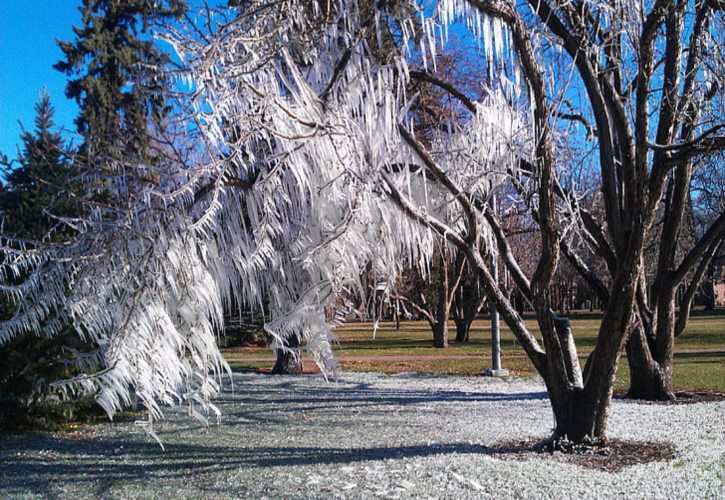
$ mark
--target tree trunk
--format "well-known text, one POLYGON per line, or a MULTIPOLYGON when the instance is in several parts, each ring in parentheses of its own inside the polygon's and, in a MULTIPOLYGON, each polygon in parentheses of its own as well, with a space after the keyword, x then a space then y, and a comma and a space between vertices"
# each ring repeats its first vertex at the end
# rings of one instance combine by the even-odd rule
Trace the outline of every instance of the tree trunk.
POLYGON ((550 448, 563 451, 573 451, 576 446, 599 445, 606 445, 605 427, 609 406, 609 401, 601 401, 596 399, 591 391, 585 391, 579 388, 573 389, 558 385, 547 384, 550 399, 555 419, 555 428, 551 443, 550 448))
POLYGON ((299 339, 297 335, 293 335, 284 340, 285 349, 276 349, 276 362, 271 373, 274 374, 298 374, 303 372, 303 366, 301 354, 299 347, 300 343, 299 339))
POLYGON ((448 312, 446 311, 438 315, 438 319, 436 323, 432 325, 433 335, 433 344, 435 348, 446 348, 449 346, 448 339, 448 312))
POLYGON ((435 312, 435 322, 431 324, 433 332, 433 344, 435 348, 448 348, 448 323, 450 312, 450 301, 448 301, 448 296, 449 290, 447 276, 442 282, 440 292, 441 292, 438 298, 438 306, 435 312))
POLYGON ((648 336, 641 325, 632 334, 626 346, 626 351, 630 372, 630 385, 627 394, 627 398, 654 401, 663 401, 675 399, 672 387, 672 365, 673 361, 672 350, 661 359, 655 359, 648 344, 648 336))
POLYGON ((441 275, 438 284, 437 306, 433 312, 435 320, 431 325, 433 332, 433 343, 435 348, 446 348, 449 346, 448 341, 448 324, 453 295, 457 286, 457 281, 455 277, 456 284, 452 286, 449 274, 450 265, 449 260, 449 252, 447 246, 444 244, 441 249, 440 259, 441 275))
MULTIPOLYGON (((673 351, 676 325, 676 295, 678 286, 672 278, 672 271, 660 271, 651 292, 654 305, 651 309, 641 303, 638 308, 639 317, 626 345, 626 351, 630 372, 630 385, 627 397, 634 399, 641 399, 653 401, 674 399, 672 384, 673 351)), ((681 314, 688 314, 689 310, 681 311, 681 314)))
POLYGON ((453 311, 453 317, 456 327, 456 343, 466 343, 470 341, 469 333, 473 322, 480 309, 482 299, 477 291, 468 289, 461 286, 455 295, 453 311))
POLYGON ((618 362, 611 371, 601 369, 604 358, 596 359, 596 351, 591 354, 583 375, 579 364, 568 319, 554 316, 556 334, 560 341, 565 368, 564 377, 551 366, 543 373, 555 419, 555 427, 550 446, 552 450, 559 450, 567 452, 575 451, 581 447, 607 445, 606 427, 611 401, 613 385, 618 362))
POLYGON ((456 337, 455 339, 457 343, 468 343, 470 340, 469 334, 470 330, 471 322, 467 322, 465 318, 461 318, 457 315, 455 315, 454 320, 456 327, 456 337))
POLYGON ((400 331, 401 324, 400 313, 400 303, 399 299, 395 299, 395 315, 396 331, 400 331))

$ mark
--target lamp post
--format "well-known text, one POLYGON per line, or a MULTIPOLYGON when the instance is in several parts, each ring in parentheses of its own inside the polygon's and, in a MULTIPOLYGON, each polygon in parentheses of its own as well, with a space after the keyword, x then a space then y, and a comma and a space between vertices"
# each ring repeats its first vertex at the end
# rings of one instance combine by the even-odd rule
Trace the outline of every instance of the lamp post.
MULTIPOLYGON (((499 377, 510 376, 509 370, 501 368, 500 330, 500 325, 499 314, 492 302, 490 305, 491 329, 491 339, 492 361, 492 366, 484 371, 485 376, 499 377)), ((496 252, 492 250, 491 261, 491 271, 493 279, 498 283, 498 257, 496 252)), ((492 195, 489 201, 490 206, 493 212, 496 213, 496 202, 495 195, 492 195)))

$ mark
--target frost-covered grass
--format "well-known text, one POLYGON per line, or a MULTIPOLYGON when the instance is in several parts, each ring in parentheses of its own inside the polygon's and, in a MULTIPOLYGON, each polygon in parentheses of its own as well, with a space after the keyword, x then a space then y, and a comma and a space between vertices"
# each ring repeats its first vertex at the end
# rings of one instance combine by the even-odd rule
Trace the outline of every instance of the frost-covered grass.
POLYGON ((474 377, 432 377, 351 373, 328 385, 318 376, 279 377, 249 374, 235 376, 235 392, 226 391, 219 401, 223 414, 222 423, 203 430, 179 410, 169 411, 158 429, 167 451, 163 451, 130 423, 104 424, 64 434, 28 434, 0 437, 0 497, 36 496, 149 498, 154 497, 280 497, 420 498, 545 497, 597 498, 619 496, 630 498, 715 498, 724 496, 725 402, 682 405, 656 405, 614 401, 609 426, 610 438, 674 443, 677 455, 673 461, 632 466, 616 473, 587 469, 544 455, 517 458, 500 454, 496 443, 543 438, 549 434, 553 420, 542 384, 524 379, 496 380, 474 377))

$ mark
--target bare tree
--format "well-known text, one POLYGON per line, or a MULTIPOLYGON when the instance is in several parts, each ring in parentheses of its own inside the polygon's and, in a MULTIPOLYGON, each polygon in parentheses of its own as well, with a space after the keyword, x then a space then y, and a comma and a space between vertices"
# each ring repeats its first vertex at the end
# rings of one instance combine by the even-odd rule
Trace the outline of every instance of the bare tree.
MULTIPOLYGON (((613 381, 621 352, 631 332, 647 363, 633 363, 634 369, 645 366, 644 377, 660 380, 663 393, 670 396, 672 345, 675 333, 682 330, 693 291, 724 234, 725 214, 720 214, 681 261, 674 262, 674 250, 682 224, 692 172, 701 158, 722 152, 725 137, 712 104, 719 101, 720 83, 702 76, 724 66, 710 21, 722 5, 717 2, 654 2, 640 7, 592 2, 559 3, 529 1, 530 9, 494 1, 471 1, 477 11, 504 22, 510 30, 517 62, 528 88, 535 145, 531 157, 514 177, 514 183, 534 180, 530 206, 541 233, 541 257, 531 280, 521 273, 494 213, 483 209, 510 272, 532 301, 545 345, 540 347, 490 276, 477 246, 475 201, 466 195, 437 163, 432 153, 402 126, 401 136, 418 154, 435 177, 460 204, 467 216, 467 231, 455 234, 416 210, 392 189, 401 209, 439 231, 465 251, 478 270, 488 294, 521 343, 547 385, 557 423, 557 436, 577 440, 603 437, 613 381), (561 253, 566 256, 599 294, 606 308, 594 350, 581 374, 568 321, 554 315, 550 290, 561 253), (556 143, 574 139, 560 133, 559 122, 581 122, 595 141, 605 218, 601 225, 578 203, 576 195, 557 178, 556 143), (578 217, 588 243, 606 258, 609 280, 601 279, 578 256, 561 223, 578 217), (662 202, 666 211, 660 244, 658 275, 652 291, 643 286, 642 271, 645 244, 662 202), (563 97, 570 91, 569 82, 560 79, 569 70, 582 89, 578 110, 562 110, 563 97), (694 269, 679 321, 674 318, 676 288, 694 269), (539 64, 557 49, 563 49, 562 66, 539 64), (660 98, 655 110, 652 104, 654 96, 660 98)), ((473 102, 468 109, 478 112, 473 102)))
MULTIPOLYGON (((456 328, 456 337, 455 339, 457 343, 466 343, 470 341, 470 329, 478 313, 483 309, 487 302, 481 288, 478 283, 478 278, 476 273, 471 270, 470 266, 464 263, 459 286, 455 292, 452 310, 452 315, 456 328)), ((465 260, 465 256, 459 254, 458 259, 465 260)))
POLYGON ((433 346, 437 348, 447 348, 449 344, 449 336, 448 325, 454 301, 457 295, 464 271, 465 258, 458 258, 453 256, 450 248, 444 242, 438 246, 431 267, 427 273, 422 273, 419 269, 411 268, 402 274, 395 291, 391 299, 403 301, 427 321, 433 334, 433 346))
MULTIPOLYGON (((559 46, 570 59, 565 67, 578 79, 581 98, 575 101, 551 95, 551 116, 560 122, 582 123, 598 157, 600 211, 591 211, 577 197, 571 183, 556 182, 554 189, 564 203, 561 211, 576 216, 580 241, 605 263, 605 273, 598 273, 576 253, 573 238, 563 237, 560 244, 561 252, 595 290, 606 309, 603 327, 617 330, 613 337, 629 338, 627 350, 631 376, 630 397, 652 399, 673 399, 672 384, 673 343, 684 330, 695 294, 725 232, 725 213, 715 214, 695 235, 687 231, 691 199, 697 186, 694 176, 702 165, 722 162, 725 143, 722 109, 723 60, 722 48, 722 1, 657 1, 636 6, 628 4, 529 2, 538 20, 533 26, 552 38, 551 46, 559 46), (678 290, 682 290, 681 304, 677 299, 678 290)), ((591 360, 606 353, 607 347, 598 343, 591 360)), ((560 88, 559 95, 572 94, 572 88, 560 88)), ((567 147, 578 147, 570 137, 567 147)))

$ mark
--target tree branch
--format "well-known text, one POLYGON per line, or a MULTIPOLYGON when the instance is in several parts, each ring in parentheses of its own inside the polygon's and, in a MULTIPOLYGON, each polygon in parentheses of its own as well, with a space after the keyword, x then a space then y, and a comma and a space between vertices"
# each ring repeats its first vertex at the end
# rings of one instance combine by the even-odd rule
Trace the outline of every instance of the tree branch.
POLYGON ((461 190, 438 165, 425 148, 408 130, 403 124, 399 124, 398 129, 402 137, 405 141, 415 152, 423 162, 426 167, 433 175, 453 196, 463 210, 467 221, 467 230, 469 240, 477 246, 479 231, 475 209, 472 204, 466 193, 461 190))
POLYGON ((713 223, 697 243, 685 257, 677 269, 673 278, 675 284, 680 284, 686 275, 696 264, 700 260, 711 245, 715 242, 722 241, 725 236, 725 213, 722 213, 713 223))
POLYGON ((587 141, 598 136, 598 132, 581 114, 575 113, 566 113, 558 111, 553 111, 552 115, 557 118, 581 123, 587 131, 587 141))
POLYGON ((457 98, 471 113, 476 114, 477 112, 477 106, 475 102, 451 84, 426 71, 410 71, 409 74, 411 78, 421 81, 424 81, 432 84, 446 91, 457 98))
POLYGON ((701 283, 706 270, 715 255, 722 244, 722 240, 712 243, 703 256, 685 292, 676 323, 674 335, 676 338, 684 332, 689 316, 694 297, 701 283))

